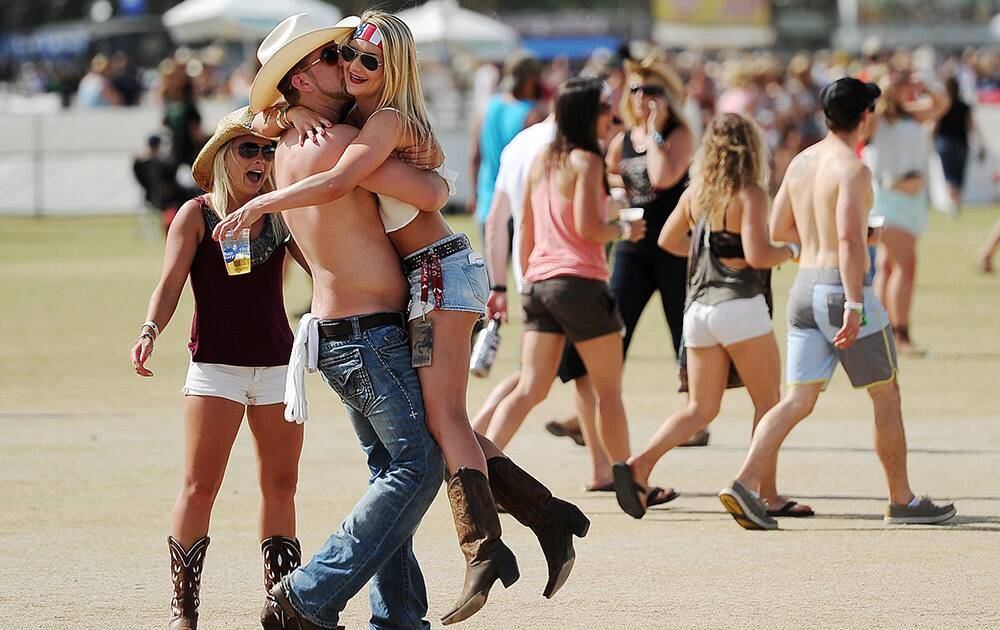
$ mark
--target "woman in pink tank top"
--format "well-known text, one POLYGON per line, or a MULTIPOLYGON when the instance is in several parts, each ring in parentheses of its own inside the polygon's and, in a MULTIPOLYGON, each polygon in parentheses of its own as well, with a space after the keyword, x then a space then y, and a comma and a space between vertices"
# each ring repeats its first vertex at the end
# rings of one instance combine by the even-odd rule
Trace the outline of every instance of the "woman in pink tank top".
POLYGON ((639 241, 645 234, 645 220, 607 222, 607 190, 602 142, 607 142, 611 127, 611 89, 597 79, 570 79, 559 88, 555 104, 556 136, 549 148, 541 153, 532 165, 520 229, 520 253, 525 282, 522 298, 524 325, 521 377, 515 389, 498 406, 486 436, 502 447, 508 443, 528 413, 545 398, 556 374, 567 338, 574 343, 589 373, 598 402, 596 435, 594 427, 581 423, 592 457, 615 461, 629 454, 628 431, 621 393, 623 323, 607 285, 608 271, 604 246, 615 240, 639 241))

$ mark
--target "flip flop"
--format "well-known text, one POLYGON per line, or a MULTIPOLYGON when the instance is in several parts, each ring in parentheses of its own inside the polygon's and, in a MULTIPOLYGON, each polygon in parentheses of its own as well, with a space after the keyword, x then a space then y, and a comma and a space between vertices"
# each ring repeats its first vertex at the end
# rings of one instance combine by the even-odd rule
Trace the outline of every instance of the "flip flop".
POLYGON ((647 508, 668 503, 680 496, 678 492, 673 489, 668 493, 662 487, 654 487, 649 489, 646 495, 647 497, 647 508))
POLYGON ((605 484, 596 486, 588 485, 583 488, 585 492, 615 492, 615 485, 613 481, 612 481, 605 484))
POLYGON ((767 510, 767 515, 774 517, 785 517, 798 518, 814 516, 815 512, 807 506, 802 505, 790 500, 777 510, 767 510), (795 509, 797 505, 801 509, 795 509))
POLYGON ((614 485, 618 504, 624 512, 636 519, 641 519, 644 515, 646 510, 640 500, 639 494, 646 494, 646 489, 636 483, 630 467, 625 462, 620 462, 613 465, 614 485))

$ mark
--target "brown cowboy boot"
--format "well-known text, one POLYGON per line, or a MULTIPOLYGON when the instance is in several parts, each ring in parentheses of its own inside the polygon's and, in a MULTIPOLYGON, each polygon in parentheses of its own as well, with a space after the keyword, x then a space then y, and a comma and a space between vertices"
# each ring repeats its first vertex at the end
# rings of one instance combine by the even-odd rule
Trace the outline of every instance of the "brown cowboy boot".
POLYGON ((205 554, 210 541, 209 537, 205 536, 195 541, 187 551, 172 536, 168 536, 168 545, 171 561, 171 571, 174 593, 171 603, 171 616, 168 627, 169 630, 197 630, 200 585, 205 554))
POLYGON ((515 519, 532 530, 538 539, 547 563, 549 576, 543 594, 547 598, 551 598, 563 585, 571 572, 575 559, 573 536, 585 537, 591 523, 581 510, 572 504, 554 497, 546 487, 506 457, 497 457, 487 460, 491 487, 495 496, 515 519))
POLYGON ((288 619, 276 602, 270 591, 282 578, 301 565, 301 547, 297 539, 280 536, 272 536, 261 542, 261 550, 263 558, 264 576, 264 586, 266 594, 266 600, 260 616, 262 627, 266 630, 285 630, 288 626, 288 619))
MULTIPOLYGON (((301 616, 299 612, 291 605, 284 585, 280 579, 268 593, 276 604, 277 610, 265 608, 265 614, 262 614, 262 623, 271 623, 273 627, 289 630, 326 630, 325 628, 315 624, 301 616), (284 623, 284 626, 274 624, 284 623), (279 619, 278 615, 283 615, 279 619)), ((335 630, 345 630, 343 626, 338 625, 335 630)))
POLYGON ((458 469, 447 485, 447 493, 452 510, 461 549, 466 561, 466 570, 463 592, 451 611, 442 617, 442 624, 447 625, 464 620, 476 613, 485 605, 490 589, 498 578, 505 587, 510 587, 520 576, 514 553, 500 540, 501 528, 494 499, 486 476, 478 470, 463 467, 458 469))

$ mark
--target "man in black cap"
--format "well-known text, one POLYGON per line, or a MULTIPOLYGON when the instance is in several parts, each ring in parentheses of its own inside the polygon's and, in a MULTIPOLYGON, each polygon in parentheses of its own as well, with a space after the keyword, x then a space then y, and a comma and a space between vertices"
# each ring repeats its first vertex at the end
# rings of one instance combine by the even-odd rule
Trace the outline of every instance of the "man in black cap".
POLYGON ((864 135, 881 92, 875 84, 844 77, 828 85, 820 95, 829 132, 826 137, 794 158, 775 198, 770 228, 773 239, 800 243, 800 269, 790 292, 787 367, 788 390, 783 400, 761 418, 739 477, 719 493, 721 502, 741 526, 748 529, 777 529, 776 515, 795 516, 794 510, 769 510, 758 494, 761 472, 776 467, 779 448, 791 429, 809 414, 835 371, 838 362, 843 365, 854 388, 866 388, 874 403, 875 447, 887 477, 890 501, 884 516, 887 523, 940 523, 955 517, 956 511, 952 504, 937 505, 928 498, 917 498, 910 489, 906 467, 907 450, 902 420, 895 348, 887 313, 875 296, 866 273, 869 262, 866 247, 867 218, 873 202, 871 173, 854 152, 864 135))

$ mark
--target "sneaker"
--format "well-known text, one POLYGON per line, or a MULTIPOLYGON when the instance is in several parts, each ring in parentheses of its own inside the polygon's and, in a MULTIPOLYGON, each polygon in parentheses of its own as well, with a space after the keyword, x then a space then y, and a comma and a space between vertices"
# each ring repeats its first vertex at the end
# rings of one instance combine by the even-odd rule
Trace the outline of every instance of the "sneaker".
POLYGON ((890 524, 938 524, 943 523, 955 517, 958 512, 952 503, 938 505, 925 495, 916 506, 903 505, 891 503, 886 508, 884 522, 890 524))
POLYGON ((778 522, 767 514, 766 504, 759 495, 748 488, 738 480, 734 480, 729 486, 721 491, 718 496, 723 505, 741 527, 750 530, 773 530, 778 528, 778 522))

